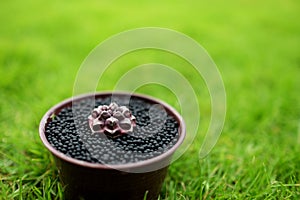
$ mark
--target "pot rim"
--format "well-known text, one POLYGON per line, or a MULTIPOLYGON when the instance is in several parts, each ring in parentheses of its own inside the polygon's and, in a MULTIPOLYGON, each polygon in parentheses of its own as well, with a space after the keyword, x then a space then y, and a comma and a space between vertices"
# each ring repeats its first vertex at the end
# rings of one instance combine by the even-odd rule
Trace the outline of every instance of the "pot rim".
POLYGON ((52 107, 45 113, 40 122, 39 127, 39 134, 42 141, 46 148, 53 154, 57 157, 67 162, 81 166, 90 168, 103 169, 114 169, 121 170, 133 168, 137 168, 151 165, 160 161, 162 161, 170 157, 182 143, 185 137, 186 133, 186 126, 184 121, 182 117, 175 109, 165 102, 163 101, 147 95, 137 93, 133 93, 121 91, 106 91, 104 92, 100 92, 86 93, 68 98, 58 103, 52 107), (55 113, 68 104, 72 103, 73 101, 77 101, 86 98, 91 97, 106 96, 110 96, 112 95, 127 95, 143 99, 149 102, 153 103, 157 103, 163 106, 169 114, 173 115, 179 124, 179 138, 177 142, 167 151, 159 155, 149 159, 133 163, 112 165, 107 164, 91 163, 86 161, 82 161, 68 156, 61 152, 55 149, 48 141, 45 134, 45 127, 48 122, 50 117, 55 113))

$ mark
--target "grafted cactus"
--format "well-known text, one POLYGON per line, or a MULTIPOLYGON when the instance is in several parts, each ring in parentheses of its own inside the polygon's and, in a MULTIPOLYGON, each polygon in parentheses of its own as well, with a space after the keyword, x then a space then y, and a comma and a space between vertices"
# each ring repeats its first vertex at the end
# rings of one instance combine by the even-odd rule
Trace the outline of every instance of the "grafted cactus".
POLYGON ((92 111, 88 118, 89 122, 89 125, 93 133, 104 133, 108 135, 113 137, 127 133, 133 131, 133 127, 137 125, 136 124, 135 118, 131 113, 129 109, 125 106, 120 106, 120 107, 115 103, 114 102, 109 105, 110 106, 104 105, 99 106, 92 111))

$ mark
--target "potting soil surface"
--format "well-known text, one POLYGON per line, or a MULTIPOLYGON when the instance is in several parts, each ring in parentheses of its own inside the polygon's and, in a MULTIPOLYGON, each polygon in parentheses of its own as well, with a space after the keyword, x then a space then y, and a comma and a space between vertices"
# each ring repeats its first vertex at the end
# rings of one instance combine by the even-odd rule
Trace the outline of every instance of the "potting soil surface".
POLYGON ((179 124, 174 117, 167 112, 160 106, 155 105, 152 103, 137 97, 131 97, 128 105, 128 98, 120 96, 121 97, 114 97, 113 101, 120 105, 125 105, 129 108, 131 112, 136 118, 136 126, 131 133, 123 134, 118 137, 112 138, 103 133, 93 133, 90 128, 88 122, 88 117, 93 109, 101 105, 109 105, 111 102, 111 97, 97 98, 98 99, 88 98, 82 99, 72 103, 74 104, 64 108, 54 115, 46 125, 45 130, 47 139, 54 148, 68 156, 76 159, 92 163, 108 164, 111 165, 133 163, 149 159, 157 156, 167 151, 178 141, 179 135, 179 124))

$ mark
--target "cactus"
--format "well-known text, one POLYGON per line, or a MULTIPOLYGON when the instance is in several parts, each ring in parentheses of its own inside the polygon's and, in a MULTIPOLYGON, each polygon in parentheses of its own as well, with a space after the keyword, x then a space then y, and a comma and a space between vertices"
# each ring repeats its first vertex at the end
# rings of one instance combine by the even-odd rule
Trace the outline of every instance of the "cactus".
POLYGON ((89 125, 93 133, 104 133, 109 136, 114 137, 133 131, 133 127, 137 126, 136 125, 136 121, 135 117, 131 114, 130 110, 125 106, 119 106, 116 103, 112 102, 109 106, 105 105, 101 105, 94 109, 91 113, 88 118, 89 122, 89 125))

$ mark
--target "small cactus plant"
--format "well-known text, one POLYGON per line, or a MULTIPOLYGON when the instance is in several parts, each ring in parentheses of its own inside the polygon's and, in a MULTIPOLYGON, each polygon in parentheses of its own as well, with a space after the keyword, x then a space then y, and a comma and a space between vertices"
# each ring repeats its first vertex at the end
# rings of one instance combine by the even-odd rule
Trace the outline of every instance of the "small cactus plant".
POLYGON ((101 105, 94 109, 91 113, 88 118, 89 122, 89 125, 93 133, 104 133, 108 136, 115 137, 133 131, 133 127, 136 126, 136 119, 131 113, 129 109, 125 106, 120 106, 113 102, 108 106, 106 105, 101 105))

